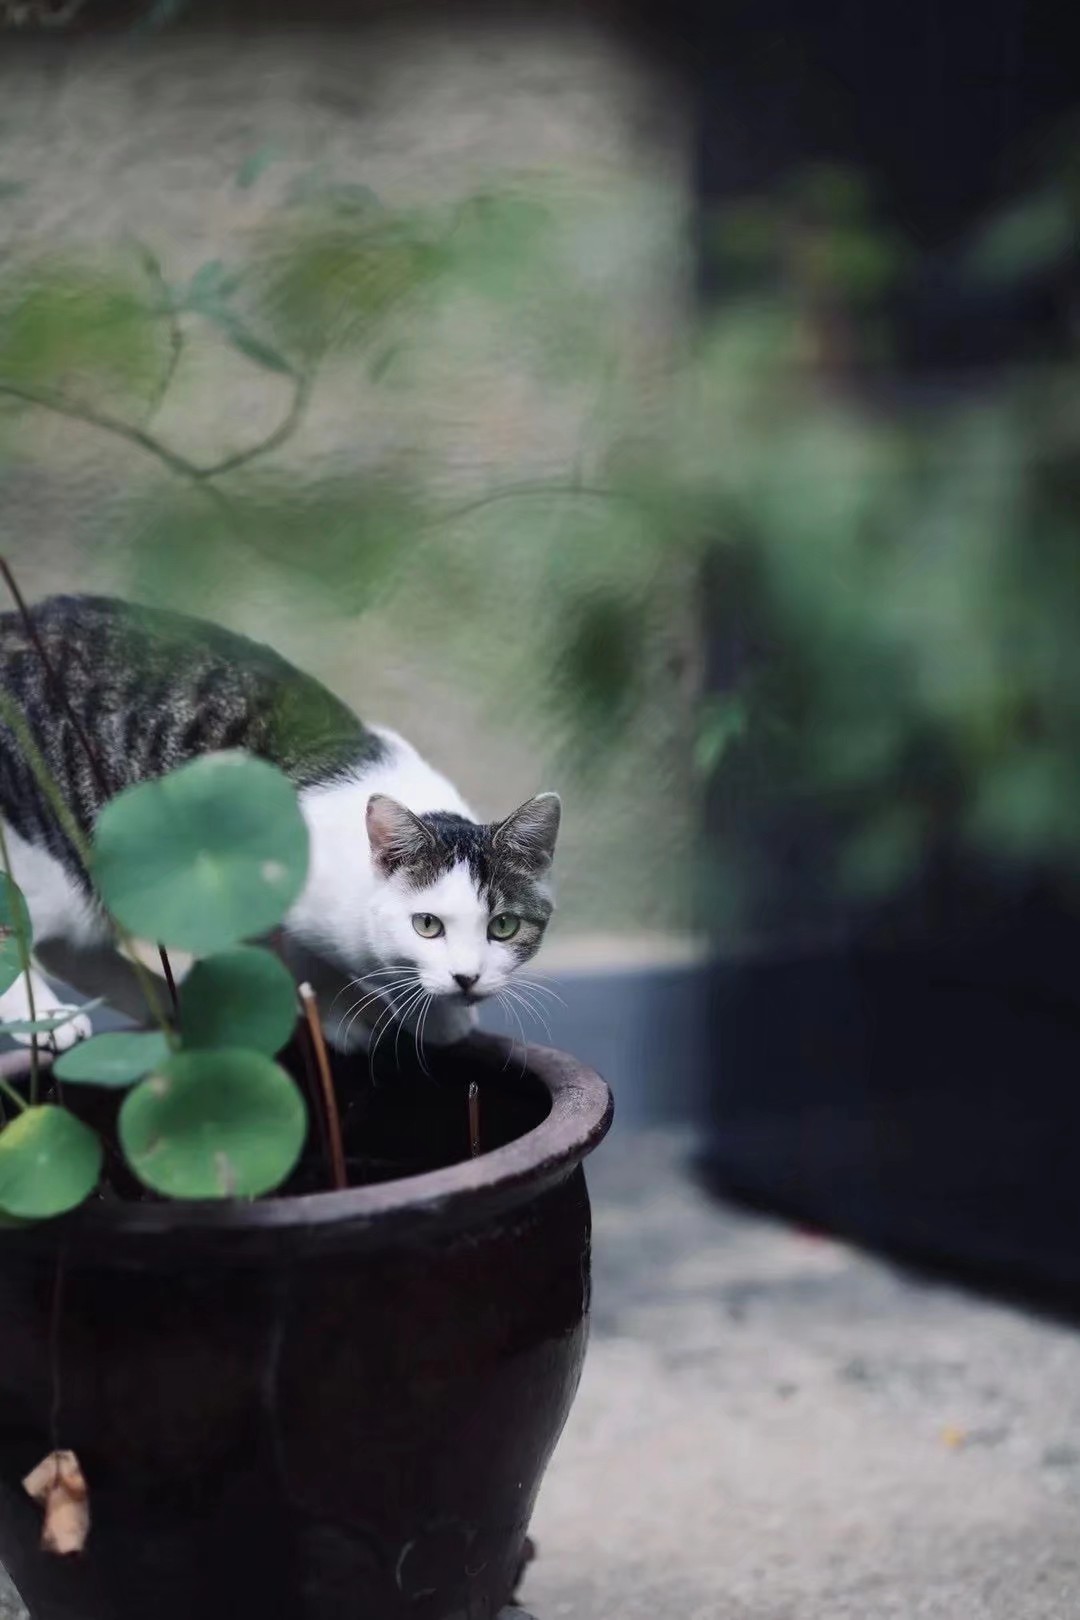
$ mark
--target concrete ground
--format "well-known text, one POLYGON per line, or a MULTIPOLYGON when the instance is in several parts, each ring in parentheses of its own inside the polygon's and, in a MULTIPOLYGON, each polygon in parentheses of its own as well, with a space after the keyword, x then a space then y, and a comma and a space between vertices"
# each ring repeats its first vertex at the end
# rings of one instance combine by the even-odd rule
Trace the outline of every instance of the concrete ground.
MULTIPOLYGON (((595 1303, 593 1336, 581 1393, 544 1488, 533 1528, 539 1551, 520 1600, 534 1620, 1075 1620, 1080 1611, 1080 1335, 1071 1327, 901 1271, 839 1245, 713 1203, 685 1175, 689 1141, 677 1132, 617 1130, 590 1168, 595 1212, 595 1303)), ((0 1595, 1 1620, 20 1612, 0 1595)))
POLYGON ((907 1274, 837 1244, 714 1204, 684 1175, 687 1141, 671 1133, 622 1134, 618 1130, 590 1167, 595 1213, 595 1304, 593 1337, 580 1396, 545 1485, 533 1527, 539 1552, 520 1599, 536 1620, 1075 1620, 1080 1613, 1080 1334, 1022 1310, 907 1274))

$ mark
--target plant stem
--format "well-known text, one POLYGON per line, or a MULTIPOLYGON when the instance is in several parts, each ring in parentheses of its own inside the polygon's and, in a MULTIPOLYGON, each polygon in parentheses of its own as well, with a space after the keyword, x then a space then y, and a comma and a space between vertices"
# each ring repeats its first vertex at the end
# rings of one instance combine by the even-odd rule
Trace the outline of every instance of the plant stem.
POLYGON ((27 1103, 6 1079, 0 1076, 0 1090, 19 1111, 24 1111, 29 1107, 27 1103))
MULTIPOLYGON (((25 756, 37 785, 82 864, 91 888, 91 850, 87 838, 59 788, 21 711, 6 692, 0 689, 0 717, 9 726, 25 756)), ((133 937, 115 918, 111 918, 117 937, 125 947, 151 1015, 173 1048, 177 1045, 176 1035, 166 1018, 151 975, 135 951, 133 937)))
POLYGON ((179 1002, 176 984, 170 960, 164 946, 159 944, 158 949, 159 957, 174 1014, 179 1014, 179 1002))
POLYGON ((317 1124, 320 1146, 328 1177, 333 1180, 334 1170, 328 1123, 322 1100, 321 1081, 315 1058, 314 1047, 310 1029, 305 1015, 299 1019, 296 1031, 296 1041, 303 1067, 308 1101, 317 1124))
POLYGON ((37 785, 47 800, 62 830, 68 838, 83 865, 89 881, 90 848, 83 832, 54 779, 21 711, 6 692, 0 689, 0 717, 10 727, 26 757, 37 785))
MULTIPOLYGON (((36 1020, 36 1010, 33 986, 30 943, 23 922, 20 903, 12 903, 11 911, 17 949, 26 987, 27 1007, 31 1021, 36 1020)), ((30 1031, 30 1094, 32 1103, 37 1103, 39 1084, 39 1057, 36 1031, 30 1031)), ((0 859, 9 884, 13 889, 17 888, 12 872, 3 821, 0 816, 0 859)))
MULTIPOLYGON (((24 629, 34 648, 56 700, 73 728, 85 756, 102 802, 106 802, 111 795, 97 756, 82 722, 55 672, 43 641, 6 558, 0 556, 0 572, 16 605, 24 629)), ((164 946, 158 945, 159 952, 175 1015, 179 1009, 175 981, 164 946)))
MULTIPOLYGON (((92 427, 122 439, 152 456, 176 476, 182 477, 215 503, 228 518, 233 512, 226 495, 217 488, 213 480, 279 448, 295 432, 313 386, 311 375, 300 375, 296 380, 294 395, 284 419, 268 436, 254 445, 208 466, 201 466, 172 450, 151 433, 116 416, 70 400, 49 391, 0 380, 0 394, 92 427)), ((635 501, 631 492, 576 482, 570 484, 538 481, 505 486, 468 500, 441 513, 433 514, 427 526, 437 528, 454 524, 487 507, 510 500, 558 497, 603 501, 635 501)))
POLYGON ((299 993, 315 1053, 320 1079, 330 1141, 333 1184, 338 1191, 347 1187, 347 1174, 340 1119, 326 1045, 314 991, 309 983, 299 986, 299 993))
POLYGON ((471 1157, 475 1158, 481 1154, 479 1087, 477 1082, 473 1081, 469 1084, 468 1095, 468 1107, 470 1150, 471 1157))
POLYGON ((278 426, 264 439, 248 449, 234 453, 209 467, 198 470, 198 476, 203 482, 234 471, 278 448, 290 438, 297 427, 309 399, 313 380, 310 374, 301 374, 295 377, 293 397, 288 411, 278 426))
MULTIPOLYGON (((298 425, 309 398, 312 382, 310 375, 302 374, 295 378, 293 396, 284 418, 264 439, 215 463, 204 467, 173 450, 145 428, 91 406, 67 399, 48 390, 0 380, 0 395, 8 397, 95 428, 120 439, 152 456, 175 475, 186 479, 219 504, 227 507, 227 500, 213 485, 213 480, 272 452, 288 440, 298 425)), ((160 396, 153 406, 156 412, 172 379, 182 351, 174 335, 174 361, 167 372, 160 396)))
POLYGON ((636 498, 632 493, 613 488, 575 483, 569 484, 538 481, 506 485, 469 499, 440 513, 436 511, 428 521, 427 527, 436 528, 452 525, 490 506, 517 499, 537 499, 557 496, 563 499, 577 498, 594 501, 615 502, 634 502, 636 498))
POLYGON ((168 323, 170 350, 169 359, 147 411, 143 425, 145 431, 162 407, 171 387, 183 355, 184 347, 184 335, 169 287, 159 260, 150 248, 140 239, 135 244, 148 276, 155 285, 162 304, 162 314, 168 323))
POLYGON ((172 472, 197 483, 202 477, 201 470, 186 458, 171 450, 149 432, 107 412, 66 400, 62 396, 34 387, 0 381, 0 394, 85 424, 122 439, 152 455, 172 472))
POLYGON ((73 728, 86 758, 99 793, 104 801, 110 794, 95 753, 79 717, 57 677, 39 632, 6 559, 0 555, 0 572, 14 601, 25 632, 33 646, 54 696, 73 728))

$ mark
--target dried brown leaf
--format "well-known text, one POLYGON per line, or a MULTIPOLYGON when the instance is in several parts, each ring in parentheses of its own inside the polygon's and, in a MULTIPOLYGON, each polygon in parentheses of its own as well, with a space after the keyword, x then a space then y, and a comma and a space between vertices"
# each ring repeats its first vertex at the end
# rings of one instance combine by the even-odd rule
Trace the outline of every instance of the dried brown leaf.
POLYGON ((83 1551, 90 1527, 90 1515, 88 1486, 75 1453, 69 1450, 56 1450, 40 1462, 23 1481, 23 1488, 31 1498, 42 1506, 44 1513, 42 1549, 64 1557, 83 1551))

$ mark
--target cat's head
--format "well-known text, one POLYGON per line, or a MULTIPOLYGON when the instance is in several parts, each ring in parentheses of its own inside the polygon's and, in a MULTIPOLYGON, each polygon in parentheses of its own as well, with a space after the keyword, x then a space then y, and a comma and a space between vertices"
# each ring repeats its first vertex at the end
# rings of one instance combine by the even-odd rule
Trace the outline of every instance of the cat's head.
POLYGON ((451 812, 414 813, 389 796, 374 794, 367 804, 367 831, 375 870, 381 879, 374 907, 379 943, 386 960, 414 968, 418 984, 433 994, 477 1001, 501 990, 515 970, 537 952, 553 909, 549 880, 561 812, 559 796, 543 792, 500 822, 483 825, 451 812))

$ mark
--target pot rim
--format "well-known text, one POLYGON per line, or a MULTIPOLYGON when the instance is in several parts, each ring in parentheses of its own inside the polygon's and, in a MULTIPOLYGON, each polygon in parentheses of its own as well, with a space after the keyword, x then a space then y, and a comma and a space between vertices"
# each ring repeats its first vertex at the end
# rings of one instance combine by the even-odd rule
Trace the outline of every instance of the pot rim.
MULTIPOLYGON (((186 1201, 88 1204, 46 1226, 74 1238, 139 1238, 167 1240, 185 1236, 247 1236, 312 1232, 328 1228, 394 1224, 394 1219, 448 1214, 455 1206, 482 1202, 567 1175, 607 1134, 615 1109, 609 1086, 596 1072, 561 1050, 530 1045, 526 1048, 525 1068, 550 1096, 550 1111, 537 1126, 504 1146, 437 1170, 366 1186, 299 1195, 271 1197, 252 1202, 186 1201)), ((519 1045, 505 1037, 476 1032, 461 1043, 488 1068, 519 1045)))

